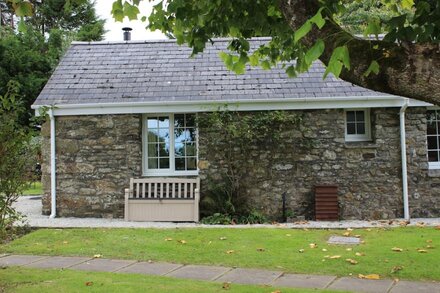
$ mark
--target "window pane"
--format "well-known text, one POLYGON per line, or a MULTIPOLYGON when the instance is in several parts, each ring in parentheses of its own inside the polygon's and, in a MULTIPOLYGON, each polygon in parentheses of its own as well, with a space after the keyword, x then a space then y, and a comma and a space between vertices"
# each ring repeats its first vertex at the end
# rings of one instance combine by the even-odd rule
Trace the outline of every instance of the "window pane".
POLYGON ((429 162, 437 162, 439 161, 438 152, 439 151, 429 151, 428 154, 428 158, 429 162))
POLYGON ((355 120, 355 112, 353 111, 348 111, 346 112, 347 118, 347 122, 354 122, 355 120))
POLYGON ((195 143, 190 143, 186 144, 186 156, 196 156, 196 147, 195 143))
POLYGON ((158 169, 158 158, 149 158, 148 161, 148 169, 158 169))
POLYGON ((361 122, 365 121, 364 112, 365 111, 356 111, 356 121, 361 122))
POLYGON ((174 132, 175 138, 175 142, 177 143, 186 141, 185 140, 185 132, 184 128, 176 128, 174 132))
POLYGON ((149 144, 147 145, 148 151, 148 157, 157 157, 158 155, 158 151, 157 144, 149 144))
POLYGON ((186 114, 186 127, 195 127, 195 114, 186 114))
POLYGON ((347 123, 347 134, 356 134, 356 124, 354 123, 347 123))
POLYGON ((189 128, 187 132, 187 142, 195 142, 196 140, 196 129, 194 128, 189 128))
POLYGON ((148 136, 147 138, 148 142, 157 142, 158 140, 158 134, 157 130, 149 130, 148 132, 148 136))
POLYGON ((175 169, 178 170, 185 170, 185 159, 180 157, 176 157, 175 162, 175 169))
POLYGON ((159 142, 168 142, 169 140, 169 129, 160 129, 159 132, 159 142))
POLYGON ((160 169, 169 169, 169 158, 160 158, 159 161, 160 169))
POLYGON ((357 123, 357 134, 365 134, 365 123, 364 123, 360 122, 362 123, 357 123))
POLYGON ((152 128, 158 128, 158 121, 157 119, 152 117, 153 118, 148 118, 148 120, 147 125, 149 129, 152 128))
POLYGON ((428 136, 430 134, 437 134, 436 123, 437 122, 430 121, 428 118, 427 128, 427 132, 428 136))
POLYGON ((192 157, 191 158, 187 158, 187 170, 196 170, 196 164, 197 166, 196 160, 197 162, 196 158, 192 157))
POLYGON ((429 136, 427 137, 428 149, 433 150, 437 150, 438 148, 438 140, 437 136, 429 136))
POLYGON ((175 152, 176 156, 185 156, 185 152, 184 145, 183 143, 176 143, 175 146, 175 152))
POLYGON ((159 146, 159 156, 162 157, 169 157, 169 144, 160 143, 158 146, 159 146))
POLYGON ((158 118, 159 122, 159 128, 169 128, 169 118, 167 116, 163 116, 158 118))
POLYGON ((174 123, 175 127, 183 127, 185 126, 184 119, 185 115, 183 114, 175 114, 174 117, 174 123))

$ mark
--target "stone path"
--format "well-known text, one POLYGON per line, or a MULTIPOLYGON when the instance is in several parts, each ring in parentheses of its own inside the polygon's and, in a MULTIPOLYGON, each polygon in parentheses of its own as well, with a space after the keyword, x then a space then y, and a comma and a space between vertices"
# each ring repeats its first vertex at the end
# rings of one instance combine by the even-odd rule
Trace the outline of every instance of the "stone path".
POLYGON ((279 271, 274 271, 254 269, 220 267, 216 266, 188 265, 158 262, 140 262, 136 261, 80 257, 41 256, 27 255, 1 255, 0 260, 0 267, 18 266, 49 269, 49 268, 122 273, 132 273, 150 275, 158 275, 179 278, 210 281, 260 285, 270 285, 274 287, 287 287, 343 290, 355 292, 390 293, 440 293, 440 282, 425 282, 382 280, 370 280, 342 277, 318 275, 290 274, 279 271))
MULTIPOLYGON (((207 225, 192 223, 149 222, 128 222, 121 219, 83 218, 59 218, 51 219, 47 216, 42 215, 41 196, 21 196, 14 205, 16 209, 25 215, 28 224, 32 227, 72 228, 197 228, 286 228, 299 228, 297 229, 309 228, 324 229, 337 228, 341 229, 346 228, 364 228, 397 227, 402 223, 403 219, 398 219, 391 221, 371 221, 347 220, 334 222, 320 221, 306 221, 294 223, 281 224, 233 225, 207 225)), ((440 218, 430 218, 428 219, 412 219, 408 226, 414 226, 422 224, 429 226, 435 226, 440 225, 440 218)))

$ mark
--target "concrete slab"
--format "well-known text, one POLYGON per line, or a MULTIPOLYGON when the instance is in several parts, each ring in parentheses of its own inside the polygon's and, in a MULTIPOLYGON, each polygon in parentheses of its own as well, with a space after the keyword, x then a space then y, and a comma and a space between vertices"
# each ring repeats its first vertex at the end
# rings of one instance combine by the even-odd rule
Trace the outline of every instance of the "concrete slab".
POLYGON ((152 275, 164 275, 168 273, 177 269, 178 268, 184 266, 180 264, 163 263, 157 262, 148 263, 150 262, 139 262, 124 268, 118 271, 118 272, 129 273, 134 273, 152 275))
POLYGON ((286 287, 307 288, 316 288, 321 289, 325 288, 333 281, 338 277, 334 276, 327 276, 315 275, 293 274, 284 274, 273 283, 274 286, 286 287))
POLYGON ((49 257, 45 256, 42 256, 24 255, 11 255, 0 258, 0 266, 20 266, 29 264, 49 257))
POLYGON ((121 260, 105 259, 101 259, 95 258, 82 263, 71 267, 71 269, 89 271, 108 272, 112 272, 116 271, 133 264, 137 263, 137 261, 121 260))
POLYGON ((31 263, 25 266, 37 268, 49 268, 47 269, 53 268, 55 269, 68 268, 72 266, 86 261, 90 259, 91 258, 83 257, 67 257, 56 256, 52 257, 49 257, 36 262, 31 263))
POLYGON ((206 280, 214 280, 218 278, 227 272, 231 270, 231 268, 214 266, 192 265, 188 265, 180 268, 167 274, 166 276, 181 278, 189 279, 206 280))
POLYGON ((327 243, 332 244, 351 245, 357 245, 361 243, 361 239, 356 237, 335 236, 331 236, 327 242, 327 243))
POLYGON ((345 290, 349 291, 356 290, 356 292, 375 293, 387 292, 393 284, 393 280, 369 280, 344 277, 337 280, 330 285, 327 289, 332 289, 345 290))
POLYGON ((230 271, 215 281, 238 283, 245 284, 272 284, 275 280, 277 278, 281 276, 283 272, 277 271, 272 271, 253 269, 246 269, 238 268, 230 271))
POLYGON ((419 282, 399 281, 392 289, 390 292, 393 293, 413 293, 415 292, 420 293, 440 293, 440 283, 438 282, 419 282))

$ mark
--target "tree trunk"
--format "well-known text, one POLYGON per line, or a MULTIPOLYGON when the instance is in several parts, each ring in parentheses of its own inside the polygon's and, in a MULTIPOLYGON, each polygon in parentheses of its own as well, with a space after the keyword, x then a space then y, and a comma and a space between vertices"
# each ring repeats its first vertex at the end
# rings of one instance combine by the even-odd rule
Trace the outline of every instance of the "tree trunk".
MULTIPOLYGON (((335 47, 347 44, 350 54, 351 70, 343 69, 340 78, 348 82, 373 90, 400 96, 408 97, 435 104, 440 105, 440 45, 428 43, 423 44, 409 43, 398 44, 375 40, 371 41, 358 38, 348 33, 331 20, 327 19, 325 26, 320 30, 315 27, 302 39, 303 44, 309 47, 313 45, 317 39, 322 39, 325 43, 325 50, 320 60, 327 65, 335 47), (373 59, 379 63, 380 69, 379 74, 371 73, 367 78, 364 74, 373 59)), ((320 7, 318 0, 281 0, 280 8, 290 27, 295 30, 302 26, 304 22, 316 14, 320 7)))

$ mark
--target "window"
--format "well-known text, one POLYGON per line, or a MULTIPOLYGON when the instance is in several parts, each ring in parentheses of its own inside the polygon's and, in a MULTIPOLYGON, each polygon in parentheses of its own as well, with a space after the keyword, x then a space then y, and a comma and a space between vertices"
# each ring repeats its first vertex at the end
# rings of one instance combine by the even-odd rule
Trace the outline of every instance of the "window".
POLYGON ((367 141, 371 140, 371 132, 370 117, 370 113, 368 109, 356 109, 354 110, 346 110, 345 113, 346 122, 345 125, 345 137, 346 141, 367 141))
POLYGON ((429 168, 436 169, 440 169, 440 146, 439 142, 440 136, 440 110, 428 110, 427 113, 427 140, 428 156, 429 168))
POLYGON ((166 115, 149 115, 144 118, 144 133, 143 137, 144 143, 144 175, 197 175, 197 130, 195 124, 195 114, 168 114, 166 115))

